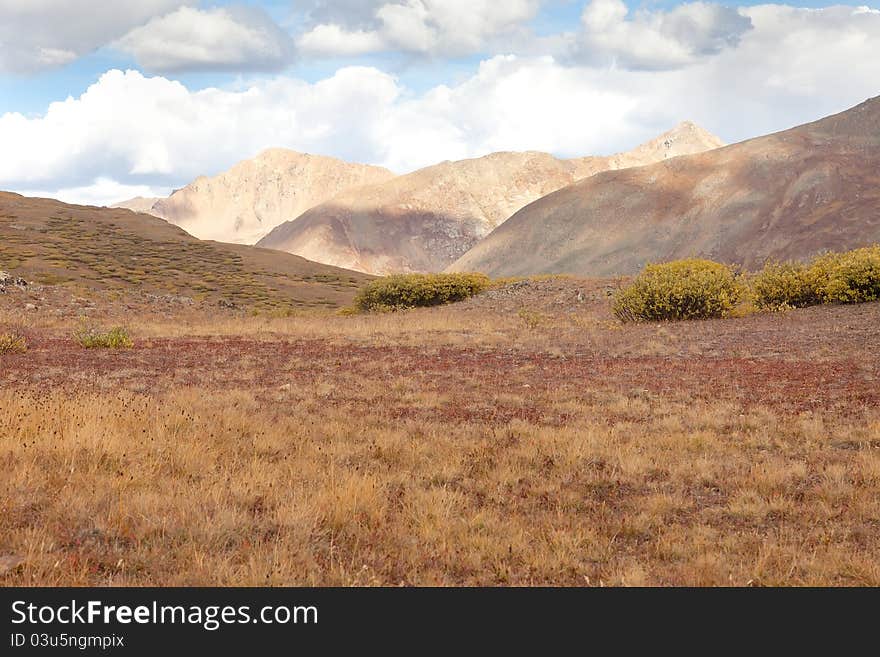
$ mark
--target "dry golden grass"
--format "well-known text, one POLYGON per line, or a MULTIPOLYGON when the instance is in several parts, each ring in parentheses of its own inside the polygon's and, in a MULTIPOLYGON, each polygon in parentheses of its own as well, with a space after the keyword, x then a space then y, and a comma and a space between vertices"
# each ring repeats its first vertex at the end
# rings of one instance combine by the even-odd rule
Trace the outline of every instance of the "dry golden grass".
MULTIPOLYGON (((0 556, 15 565, 0 575, 2 585, 880 585, 880 417, 876 382, 880 373, 866 346, 877 342, 880 305, 816 309, 711 322, 624 327, 612 321, 603 289, 581 306, 555 303, 591 290, 563 280, 540 290, 552 299, 487 297, 447 308, 374 316, 300 315, 286 318, 183 311, 175 318, 129 312, 136 346, 122 351, 71 349, 71 318, 43 311, 28 316, 29 352, 4 357, 0 365, 0 556)), ((100 317, 110 325, 118 312, 111 307, 100 317)))
MULTIPOLYGON (((386 392, 352 383, 284 392, 267 418, 267 402, 243 391, 208 394, 198 389, 182 389, 163 396, 0 392, 0 461, 3 471, 0 551, 22 556, 24 562, 4 580, 9 585, 60 585, 661 584, 724 585, 764 584, 879 584, 880 416, 868 412, 847 419, 810 413, 789 417, 759 407, 745 412, 734 404, 691 404, 613 394, 596 396, 593 402, 550 396, 540 402, 567 414, 564 428, 516 419, 502 427, 435 420, 397 420, 380 409, 386 392), (374 410, 344 399, 356 389, 374 410)), ((438 402, 405 380, 392 384, 403 403, 427 409, 438 402)))

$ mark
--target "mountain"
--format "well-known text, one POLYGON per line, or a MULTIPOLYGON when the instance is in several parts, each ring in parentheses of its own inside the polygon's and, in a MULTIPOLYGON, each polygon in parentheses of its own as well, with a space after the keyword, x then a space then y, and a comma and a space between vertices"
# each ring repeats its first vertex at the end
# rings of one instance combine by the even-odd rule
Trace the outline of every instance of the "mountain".
POLYGON ((258 245, 290 252, 318 261, 374 274, 417 271, 438 271, 445 268, 519 209, 541 197, 581 179, 609 169, 641 165, 720 146, 719 139, 686 121, 670 131, 630 152, 609 156, 562 160, 541 152, 502 152, 475 159, 441 163, 382 183, 350 190, 273 229, 258 245))
POLYGON ((146 208, 149 199, 133 199, 115 206, 153 214, 183 228, 196 237, 240 244, 253 244, 279 224, 294 217, 350 188, 381 182, 394 177, 393 173, 384 168, 345 162, 334 158, 300 153, 284 149, 268 149, 252 159, 243 161, 218 176, 198 178, 166 199, 157 199, 146 208))
POLYGON ((708 152, 673 159, 645 167, 606 172, 568 186, 525 207, 448 268, 453 271, 481 271, 496 277, 548 272, 598 276, 636 273, 645 263, 699 255, 756 269, 767 260, 803 259, 824 250, 844 250, 880 241, 880 98, 875 98, 847 111, 806 125, 708 152))
POLYGON ((157 197, 142 197, 138 196, 110 206, 111 208, 126 209, 137 212, 150 214, 153 207, 161 199, 157 197))
POLYGON ((312 262, 290 254, 248 246, 201 241, 161 219, 127 210, 70 205, 49 199, 31 198, 0 191, 0 269, 39 283, 65 285, 85 290, 139 291, 164 295, 171 294, 253 307, 337 307, 350 304, 357 289, 370 278, 362 274, 312 262))

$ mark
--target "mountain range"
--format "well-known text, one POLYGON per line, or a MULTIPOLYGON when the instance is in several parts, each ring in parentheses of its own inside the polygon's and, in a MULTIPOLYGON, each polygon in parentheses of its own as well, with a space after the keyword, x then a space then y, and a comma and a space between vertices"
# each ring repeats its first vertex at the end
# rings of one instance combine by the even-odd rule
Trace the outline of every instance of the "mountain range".
POLYGON ((689 153, 699 152, 723 145, 720 140, 692 123, 686 122, 629 152, 606 157, 587 157, 563 160, 542 152, 501 152, 474 159, 442 163, 374 185, 349 190, 272 230, 258 245, 282 250, 325 263, 374 274, 438 271, 450 265, 519 209, 552 192, 602 171, 642 165, 689 153))
POLYGON ((549 273, 601 276, 631 274, 647 263, 691 256, 706 257, 755 269, 768 260, 804 259, 826 250, 842 250, 880 242, 880 97, 831 117, 728 146, 689 121, 634 150, 616 155, 561 159, 539 152, 501 152, 474 159, 440 163, 399 177, 385 169, 278 149, 269 150, 213 178, 200 178, 165 199, 133 199, 124 206, 163 217, 199 237, 228 242, 255 242, 265 250, 286 251, 315 262, 371 274, 429 271, 481 271, 496 277, 549 273))
POLYGON ((270 149, 214 177, 201 177, 164 199, 138 197, 113 206, 151 214, 179 226, 198 238, 233 243, 245 243, 285 251, 319 262, 373 274, 442 270, 522 207, 562 187, 605 170, 637 166, 722 145, 720 140, 691 122, 682 123, 670 131, 628 152, 607 156, 593 156, 564 160, 539 152, 501 152, 474 159, 440 163, 399 177, 385 169, 282 149, 270 149))
POLYGON ((183 228, 195 237, 231 243, 253 244, 284 220, 294 217, 350 188, 381 182, 394 177, 393 173, 384 168, 346 162, 334 158, 300 153, 285 149, 268 149, 252 159, 240 162, 229 170, 214 177, 201 177, 164 199, 136 198, 112 206, 151 214, 183 228))

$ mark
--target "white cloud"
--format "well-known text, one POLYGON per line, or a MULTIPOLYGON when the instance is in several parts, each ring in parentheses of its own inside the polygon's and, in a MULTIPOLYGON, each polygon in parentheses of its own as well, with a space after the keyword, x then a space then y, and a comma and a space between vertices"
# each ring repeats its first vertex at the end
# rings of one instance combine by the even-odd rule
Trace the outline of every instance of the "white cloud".
POLYGON ((382 50, 441 55, 461 55, 483 51, 521 29, 537 13, 542 0, 410 0, 397 2, 365 3, 374 11, 368 16, 363 6, 357 15, 361 21, 344 20, 339 12, 330 11, 329 3, 323 3, 317 15, 331 18, 332 22, 320 23, 298 39, 298 45, 304 52, 321 55, 350 53, 345 41, 351 39, 362 46, 360 52, 373 52, 382 50))
POLYGON ((0 72, 29 73, 62 65, 103 46, 153 17, 194 1, 180 0, 129 0, 125 2, 108 2, 104 0, 0 0, 0 72))
POLYGON ((332 153, 355 160, 369 159, 382 148, 376 142, 375 127, 401 91, 391 77, 375 69, 344 68, 331 77, 313 84, 286 77, 262 81, 242 91, 211 89, 192 92, 179 83, 160 77, 147 78, 137 71, 109 71, 81 96, 51 104, 43 117, 29 118, 15 112, 0 116, 0 143, 4 144, 0 164, 0 188, 67 188, 88 185, 101 175, 128 184, 171 186, 182 184, 203 173, 214 172, 270 146, 287 146, 310 152, 332 153))
POLYGON ((623 0, 591 0, 584 10, 582 16, 583 32, 578 36, 575 47, 575 57, 594 64, 612 63, 621 67, 656 70, 674 68, 691 64, 708 55, 713 55, 738 44, 743 36, 752 26, 749 17, 731 8, 704 2, 696 2, 679 5, 669 11, 640 10, 631 15, 623 0))
POLYGON ((131 54, 145 70, 164 73, 185 70, 278 70, 290 62, 293 55, 293 40, 276 25, 261 9, 239 7, 217 8, 203 10, 181 6, 176 12, 154 18, 144 25, 133 30, 114 43, 115 47, 131 54))
POLYGON ((398 0, 394 2, 363 2, 358 10, 341 11, 330 2, 319 2, 312 15, 326 19, 299 37, 298 46, 304 53, 315 55, 347 55, 381 51, 453 56, 484 52, 499 52, 519 54, 549 54, 572 58, 580 63, 644 69, 665 69, 683 66, 736 45, 751 25, 749 19, 735 9, 700 1, 680 5, 668 11, 643 9, 631 13, 623 0, 591 0, 585 5, 580 28, 575 31, 539 37, 528 26, 546 0, 398 0))
POLYGON ((382 39, 377 33, 372 31, 356 30, 348 31, 336 24, 321 24, 300 37, 297 43, 298 48, 313 55, 326 56, 351 56, 382 51, 385 46, 382 39))
POLYGON ((837 111, 880 93, 880 59, 877 54, 880 43, 880 14, 862 12, 850 7, 839 6, 822 9, 800 9, 778 4, 740 8, 740 12, 751 20, 754 28, 744 35, 738 47, 727 49, 690 70, 684 70, 670 77, 670 93, 682 98, 681 105, 692 108, 696 116, 709 116, 716 130, 727 130, 734 138, 743 138, 777 128, 806 122, 837 111))
POLYGON ((213 174, 267 147, 278 146, 389 166, 401 172, 443 160, 481 155, 494 150, 544 150, 567 156, 605 153, 629 148, 684 119, 693 119, 729 142, 774 131, 839 111, 880 93, 880 58, 875 57, 880 37, 880 14, 844 7, 810 10, 771 5, 740 9, 753 25, 735 45, 695 59, 686 67, 655 71, 567 63, 548 57, 497 56, 483 63, 473 75, 459 83, 414 94, 389 75, 373 68, 346 68, 314 84, 284 76, 258 82, 244 89, 190 91, 179 83, 134 72, 109 71, 80 98, 52 104, 44 116, 32 118, 13 113, 0 116, 0 188, 57 190, 92 186, 101 176, 129 186, 177 187, 202 174, 213 174))
POLYGON ((100 177, 91 184, 82 186, 52 190, 21 190, 20 193, 26 196, 45 198, 54 198, 68 203, 84 205, 104 206, 137 197, 163 197, 169 195, 172 190, 166 187, 154 187, 146 185, 126 185, 104 177, 100 177))
POLYGON ((379 127, 382 135, 381 142, 387 144, 383 162, 393 170, 406 170, 445 159, 459 159, 501 150, 541 150, 571 156, 614 151, 620 144, 627 144, 642 131, 629 118, 638 107, 639 99, 605 72, 591 69, 564 67, 549 57, 523 59, 513 56, 499 56, 481 64, 475 76, 454 87, 439 86, 419 98, 403 100, 379 127))

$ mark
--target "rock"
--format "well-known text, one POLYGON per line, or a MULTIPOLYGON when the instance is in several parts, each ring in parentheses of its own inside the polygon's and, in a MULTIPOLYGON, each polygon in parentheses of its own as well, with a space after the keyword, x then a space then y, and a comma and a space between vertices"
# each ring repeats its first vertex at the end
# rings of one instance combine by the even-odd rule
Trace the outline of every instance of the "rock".
POLYGON ((0 555, 0 576, 7 574, 24 562, 24 559, 16 555, 7 554, 5 555, 0 555))
POLYGON ((30 311, 35 311, 37 310, 37 306, 29 303, 25 305, 25 310, 30 311))
POLYGON ((163 303, 169 305, 175 304, 182 305, 191 305, 195 302, 193 298, 186 296, 180 296, 171 294, 165 295, 160 295, 145 293, 144 298, 150 302, 163 303))
POLYGON ((0 271, 0 289, 7 287, 19 287, 23 288, 28 286, 28 282, 24 279, 20 277, 16 277, 4 271, 0 271))

